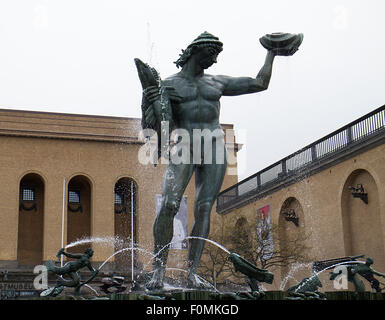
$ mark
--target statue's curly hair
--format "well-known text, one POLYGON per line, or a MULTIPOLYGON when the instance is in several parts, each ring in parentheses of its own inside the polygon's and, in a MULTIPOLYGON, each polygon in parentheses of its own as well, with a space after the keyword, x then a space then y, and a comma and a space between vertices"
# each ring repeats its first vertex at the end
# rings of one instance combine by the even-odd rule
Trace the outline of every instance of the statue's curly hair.
POLYGON ((193 53, 194 49, 198 48, 199 49, 208 47, 212 48, 218 53, 220 53, 223 49, 222 45, 213 42, 213 43, 208 42, 206 43, 195 44, 193 45, 188 47, 184 51, 182 48, 182 52, 179 56, 178 60, 174 62, 178 68, 183 66, 186 63, 193 53))

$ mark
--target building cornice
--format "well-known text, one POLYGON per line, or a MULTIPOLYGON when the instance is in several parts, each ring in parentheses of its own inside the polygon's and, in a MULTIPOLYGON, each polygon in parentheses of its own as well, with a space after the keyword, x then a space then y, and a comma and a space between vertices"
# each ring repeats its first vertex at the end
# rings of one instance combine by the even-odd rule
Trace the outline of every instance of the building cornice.
POLYGON ((139 139, 138 135, 141 128, 140 119, 134 118, 130 118, 102 116, 67 114, 46 112, 0 109, 0 135, 5 136, 60 139, 93 141, 143 144, 144 142, 139 139))

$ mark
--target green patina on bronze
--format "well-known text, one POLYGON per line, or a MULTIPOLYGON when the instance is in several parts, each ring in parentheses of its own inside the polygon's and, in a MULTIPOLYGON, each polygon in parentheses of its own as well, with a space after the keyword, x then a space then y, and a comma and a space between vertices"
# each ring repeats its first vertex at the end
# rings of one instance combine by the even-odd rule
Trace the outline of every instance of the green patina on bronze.
MULTIPOLYGON (((264 64, 255 78, 251 77, 236 77, 206 74, 205 70, 217 62, 217 57, 223 49, 223 45, 219 38, 207 32, 203 32, 187 46, 175 63, 182 70, 162 81, 155 70, 138 59, 135 60, 143 90, 142 109, 142 127, 152 129, 158 134, 158 157, 162 155, 163 146, 159 144, 159 137, 162 133, 162 122, 169 121, 168 130, 182 129, 192 137, 194 130, 207 130, 214 133, 211 141, 202 143, 199 147, 202 155, 206 147, 211 148, 213 157, 211 164, 193 162, 176 164, 170 161, 166 169, 162 184, 162 200, 161 207, 154 223, 153 233, 154 237, 154 253, 158 259, 153 260, 154 273, 147 286, 150 289, 162 288, 168 254, 168 247, 173 235, 173 219, 178 210, 182 196, 193 174, 195 175, 196 196, 194 210, 194 224, 192 228, 188 257, 188 287, 198 288, 202 285, 196 280, 196 273, 201 257, 205 241, 197 238, 207 238, 210 230, 210 213, 221 187, 225 175, 227 162, 223 131, 219 122, 220 106, 220 97, 225 96, 233 96, 254 93, 266 90, 269 86, 274 58, 278 55, 293 55, 297 50, 304 36, 294 36, 294 41, 287 43, 288 39, 281 39, 285 41, 284 45, 279 45, 280 39, 274 39, 274 47, 268 48, 264 64), (223 159, 217 159, 217 152, 224 154, 223 159)), ((192 151, 194 146, 190 143, 192 151)))
POLYGON ((260 282, 272 284, 274 279, 274 274, 265 269, 261 269, 257 267, 239 255, 235 253, 231 253, 229 257, 230 260, 233 264, 236 272, 240 272, 249 278, 249 284, 253 292, 254 291, 259 291, 258 283, 260 282))
MULTIPOLYGON (((358 276, 362 277, 370 283, 371 287, 377 292, 381 292, 380 283, 373 275, 379 276, 385 278, 385 274, 378 272, 371 268, 371 266, 374 262, 372 258, 368 257, 364 263, 360 262, 354 263, 350 265, 346 265, 347 271, 347 280, 352 283, 353 283, 355 292, 357 293, 365 291, 365 287, 364 283, 358 276)), ((342 271, 341 269, 338 273, 334 272, 330 272, 330 280, 334 280, 341 275, 342 271)), ((363 255, 356 257, 365 257, 363 255)))
POLYGON ((81 287, 92 281, 96 276, 98 274, 98 270, 95 270, 90 263, 90 259, 93 255, 93 250, 89 248, 85 250, 84 254, 74 254, 66 252, 63 247, 58 251, 57 256, 59 261, 62 255, 77 260, 68 262, 63 266, 56 266, 56 263, 54 261, 48 260, 46 264, 47 270, 57 275, 58 276, 55 287, 49 288, 41 293, 41 296, 56 296, 60 294, 65 287, 69 287, 74 288, 74 294, 79 295, 81 287), (92 273, 89 279, 85 281, 81 281, 80 275, 78 271, 85 267, 89 269, 92 273), (69 277, 66 279, 63 277, 69 277))

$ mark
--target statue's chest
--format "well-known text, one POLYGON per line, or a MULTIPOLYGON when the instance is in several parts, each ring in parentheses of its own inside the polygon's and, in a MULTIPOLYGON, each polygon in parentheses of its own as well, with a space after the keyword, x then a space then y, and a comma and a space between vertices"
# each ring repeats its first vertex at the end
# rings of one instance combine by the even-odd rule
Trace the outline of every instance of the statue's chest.
POLYGON ((185 80, 185 79, 178 84, 177 89, 178 94, 182 97, 182 101, 186 102, 189 101, 201 99, 208 100, 213 100, 218 101, 221 96, 221 91, 218 85, 215 81, 208 79, 201 79, 194 81, 185 80))

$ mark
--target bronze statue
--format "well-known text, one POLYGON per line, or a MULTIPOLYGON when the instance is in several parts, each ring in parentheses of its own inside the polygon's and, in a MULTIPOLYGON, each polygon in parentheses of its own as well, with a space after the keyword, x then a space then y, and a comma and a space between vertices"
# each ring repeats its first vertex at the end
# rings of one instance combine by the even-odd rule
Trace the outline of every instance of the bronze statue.
POLYGON ((93 250, 89 248, 85 250, 84 254, 72 254, 64 251, 64 248, 61 248, 58 252, 56 256, 60 262, 61 255, 67 256, 65 257, 76 259, 75 261, 71 261, 67 262, 64 266, 60 267, 56 266, 52 260, 48 260, 46 264, 47 270, 52 272, 59 276, 56 282, 55 287, 47 289, 40 294, 43 296, 56 296, 62 292, 65 287, 75 287, 75 292, 74 290, 75 295, 79 295, 81 286, 86 284, 93 280, 98 273, 98 271, 93 268, 90 262, 90 259, 93 255, 93 250), (86 281, 82 282, 78 271, 86 266, 92 273, 90 278, 86 281), (71 279, 64 279, 63 276, 68 275, 71 279))
POLYGON ((272 284, 274 277, 273 273, 269 272, 265 269, 261 269, 257 267, 242 257, 235 253, 231 253, 229 257, 230 260, 233 264, 236 272, 240 272, 248 277, 248 282, 252 292, 259 292, 259 283, 262 282, 272 284))
POLYGON ((320 281, 319 277, 315 274, 313 276, 305 278, 296 285, 291 287, 287 291, 288 295, 287 300, 326 300, 325 294, 318 292, 318 288, 323 286, 320 281))
POLYGON ((124 291, 128 288, 127 287, 123 285, 125 277, 117 275, 113 275, 112 277, 108 277, 102 278, 101 282, 104 284, 99 288, 105 293, 108 294, 115 293, 119 293, 124 291))
POLYGON ((381 292, 382 290, 379 286, 379 281, 373 276, 376 275, 385 278, 385 274, 383 274, 372 269, 371 266, 374 262, 373 259, 368 257, 365 262, 365 264, 358 264, 351 267, 351 273, 353 276, 353 282, 355 278, 356 280, 356 274, 360 275, 364 278, 370 283, 372 288, 376 290, 376 292, 381 292))
MULTIPOLYGON (((361 263, 357 262, 352 265, 347 265, 347 280, 354 284, 354 289, 356 293, 365 291, 365 287, 364 282, 357 277, 358 274, 368 281, 373 289, 377 292, 381 292, 382 290, 379 285, 381 283, 373 276, 375 275, 380 276, 385 278, 385 274, 383 274, 372 269, 371 266, 374 262, 373 259, 368 257, 365 262, 366 263, 361 263)), ((339 273, 333 272, 330 273, 330 280, 333 280, 343 272, 340 269, 339 273)))
MULTIPOLYGON (((260 39, 263 46, 268 49, 264 64, 255 78, 205 74, 205 70, 217 62, 217 58, 223 47, 222 42, 212 34, 205 32, 197 37, 182 53, 175 63, 182 70, 162 81, 157 71, 135 58, 136 64, 143 89, 142 112, 142 128, 154 130, 159 136, 173 130, 177 131, 180 139, 184 133, 192 137, 187 147, 187 156, 179 161, 170 161, 165 172, 162 185, 162 203, 161 208, 155 220, 153 231, 154 237, 154 251, 158 259, 154 260, 154 274, 147 286, 149 289, 162 288, 168 254, 168 247, 173 235, 173 219, 178 210, 183 194, 193 174, 195 175, 196 194, 194 212, 195 221, 191 233, 192 237, 207 238, 210 228, 210 213, 223 181, 227 164, 224 134, 219 122, 221 96, 234 96, 259 92, 267 89, 271 78, 273 62, 276 55, 291 55, 296 52, 302 41, 302 35, 280 34, 267 35, 260 39), (211 151, 211 159, 206 158, 207 150, 211 151), (196 139, 196 132, 205 133, 196 139), (168 125, 163 127, 164 122, 168 125)), ((188 287, 200 287, 195 277, 204 245, 204 240, 194 238, 190 241, 188 257, 188 287)), ((164 155, 166 148, 160 145, 158 156, 164 155)), ((186 149, 177 149, 173 156, 178 156, 180 151, 186 151, 186 149)))

